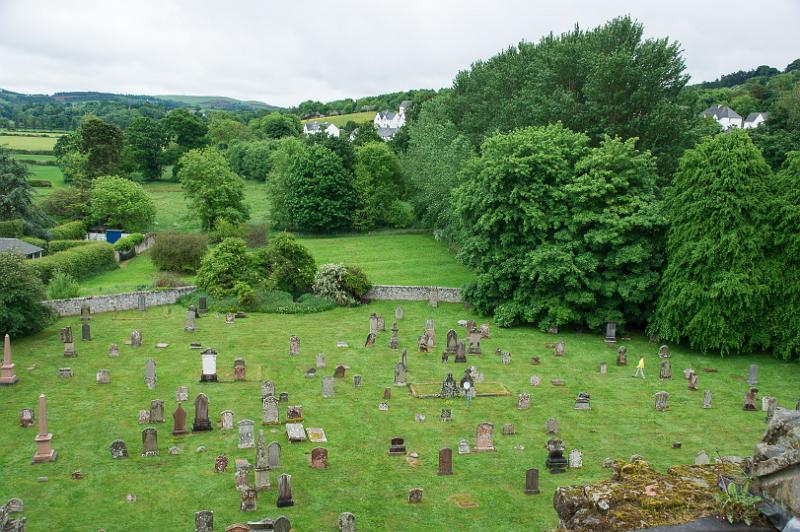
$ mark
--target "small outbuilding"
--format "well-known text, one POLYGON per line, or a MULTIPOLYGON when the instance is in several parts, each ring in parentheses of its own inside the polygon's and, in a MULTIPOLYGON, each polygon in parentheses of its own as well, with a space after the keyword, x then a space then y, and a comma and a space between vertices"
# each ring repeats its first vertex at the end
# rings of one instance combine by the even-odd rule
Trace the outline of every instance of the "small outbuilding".
POLYGON ((11 251, 15 251, 21 254, 28 259, 38 258, 42 256, 44 249, 16 238, 0 238, 0 252, 11 251))

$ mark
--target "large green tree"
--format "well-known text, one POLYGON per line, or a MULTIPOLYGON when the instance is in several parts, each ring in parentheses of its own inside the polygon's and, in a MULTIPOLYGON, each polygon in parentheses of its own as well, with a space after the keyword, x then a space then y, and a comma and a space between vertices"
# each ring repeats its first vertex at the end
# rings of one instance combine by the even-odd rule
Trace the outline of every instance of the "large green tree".
POLYGON ((203 119, 183 108, 179 108, 169 112, 163 120, 165 126, 177 145, 185 150, 200 148, 206 145, 207 141, 208 126, 203 119))
MULTIPOLYGON (((83 119, 77 131, 77 145, 79 152, 85 156, 85 177, 90 180, 97 176, 117 174, 120 169, 121 157, 123 142, 123 131, 118 127, 94 116, 89 115, 83 119)), ((88 181, 84 185, 89 186, 88 181)))
POLYGON ((13 338, 39 331, 49 323, 52 317, 51 311, 41 303, 45 296, 43 284, 30 262, 21 255, 13 251, 0 252, 0 335, 10 334, 13 338))
POLYGON ((357 147, 355 155, 355 179, 354 184, 358 202, 358 206, 353 215, 353 227, 359 230, 368 230, 380 225, 385 225, 387 221, 386 216, 392 203, 400 197, 402 186, 402 171, 399 160, 393 151, 383 142, 373 142, 357 147))
POLYGON ((208 129, 208 139, 213 146, 223 149, 227 148, 235 141, 247 141, 251 139, 253 135, 251 129, 245 124, 241 122, 223 115, 214 115, 209 122, 208 129))
POLYGON ((766 322, 769 294, 768 248, 771 238, 769 207, 772 203, 769 185, 771 170, 744 130, 708 138, 684 154, 665 198, 665 209, 669 225, 666 248, 666 265, 661 282, 656 309, 650 324, 650 330, 664 340, 687 341, 691 347, 705 351, 715 350, 725 355, 767 345, 769 341, 766 322))
POLYGON ((300 135, 303 129, 300 120, 296 115, 274 112, 265 116, 251 120, 248 125, 257 137, 263 139, 277 139, 285 137, 296 137, 300 135))
POLYGON ((4 147, 0 145, 0 220, 25 219, 34 219, 37 223, 41 221, 41 212, 34 202, 33 197, 33 189, 27 179, 28 171, 25 165, 13 158, 10 151, 4 147))
POLYGON ((125 145, 129 150, 134 163, 146 180, 157 180, 161 175, 164 162, 164 151, 168 144, 169 134, 165 127, 158 121, 148 117, 138 117, 131 122, 124 134, 125 145))
POLYGON ((498 324, 531 323, 541 328, 575 323, 595 328, 607 321, 642 323, 658 280, 659 256, 657 235, 663 226, 655 199, 655 161, 649 153, 636 151, 635 140, 604 139, 599 147, 589 148, 589 137, 557 125, 521 129, 490 137, 482 144, 482 155, 465 166, 464 184, 455 190, 456 209, 467 229, 462 238, 461 256, 477 275, 477 281, 467 288, 467 298, 482 312, 493 312, 498 324))
POLYGON ((92 223, 110 226, 120 226, 130 232, 143 232, 151 228, 155 218, 156 210, 154 201, 141 185, 128 179, 117 176, 103 176, 97 178, 93 181, 89 197, 89 215, 92 223))
POLYGON ((244 201, 244 181, 231 169, 225 156, 216 148, 193 149, 180 158, 180 168, 178 176, 193 210, 199 216, 203 230, 210 231, 214 229, 217 220, 222 219, 235 224, 249 220, 249 210, 244 201))

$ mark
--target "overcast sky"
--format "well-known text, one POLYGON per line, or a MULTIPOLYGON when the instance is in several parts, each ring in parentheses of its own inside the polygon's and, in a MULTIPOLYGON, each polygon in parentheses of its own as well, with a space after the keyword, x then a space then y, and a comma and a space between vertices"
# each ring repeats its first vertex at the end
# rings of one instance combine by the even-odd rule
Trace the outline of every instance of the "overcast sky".
POLYGON ((800 0, 553 0, 549 2, 529 0, 284 0, 0 0, 0 88, 29 93, 87 90, 140 94, 181 94, 220 95, 290 106, 307 99, 326 101, 417 88, 449 87, 455 74, 476 59, 486 58, 521 40, 535 41, 549 32, 562 33, 578 23, 586 29, 618 15, 629 14, 643 23, 649 36, 667 36, 681 43, 692 81, 712 80, 725 73, 766 64, 782 69, 800 54, 800 0))

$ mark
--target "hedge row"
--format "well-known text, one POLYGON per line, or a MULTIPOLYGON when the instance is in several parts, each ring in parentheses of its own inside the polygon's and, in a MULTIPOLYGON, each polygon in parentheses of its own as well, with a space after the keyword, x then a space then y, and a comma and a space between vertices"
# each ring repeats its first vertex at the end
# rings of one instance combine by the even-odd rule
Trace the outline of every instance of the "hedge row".
POLYGON ((143 234, 139 233, 132 233, 120 239, 114 244, 114 249, 118 252, 127 252, 133 250, 135 246, 136 246, 144 242, 145 239, 143 234))
POLYGON ((0 221, 0 237, 14 238, 18 238, 23 236, 24 230, 23 221, 20 219, 13 219, 15 220, 0 221))
POLYGON ((9 151, 12 153, 22 154, 35 155, 53 155, 53 150, 39 150, 17 149, 10 149, 9 151))
POLYGON ((48 250, 48 245, 47 241, 43 239, 30 236, 24 236, 19 239, 21 240, 41 248, 44 250, 48 250))
POLYGON ((54 240, 50 241, 47 247, 48 253, 52 254, 67 250, 75 247, 82 246, 92 243, 92 241, 86 240, 66 239, 68 240, 54 240))
POLYGON ((89 244, 72 248, 37 259, 33 259, 29 262, 36 270, 43 282, 47 283, 56 271, 64 272, 78 279, 106 271, 117 267, 113 246, 103 242, 94 242, 89 244))
POLYGON ((86 234, 86 224, 82 221, 79 220, 66 223, 55 227, 49 230, 51 236, 51 240, 83 240, 86 234))
POLYGON ((40 188, 50 188, 53 186, 52 182, 47 180, 41 179, 30 179, 28 180, 29 184, 33 187, 40 188))

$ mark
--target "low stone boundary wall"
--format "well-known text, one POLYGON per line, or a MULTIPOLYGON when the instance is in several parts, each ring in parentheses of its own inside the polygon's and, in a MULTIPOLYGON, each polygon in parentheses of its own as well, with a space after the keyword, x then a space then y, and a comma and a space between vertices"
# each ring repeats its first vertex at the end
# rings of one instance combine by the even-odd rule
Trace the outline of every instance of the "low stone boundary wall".
POLYGON ((141 309, 161 305, 173 304, 183 295, 193 293, 196 289, 195 285, 162 290, 153 290, 73 298, 68 299, 46 300, 41 303, 53 309, 60 317, 80 315, 81 305, 88 304, 92 313, 97 313, 141 309))
POLYGON ((366 298, 370 300, 395 300, 418 301, 427 301, 433 298, 439 302, 452 303, 462 303, 461 289, 457 288, 416 286, 388 285, 373 285, 366 295, 366 298))

